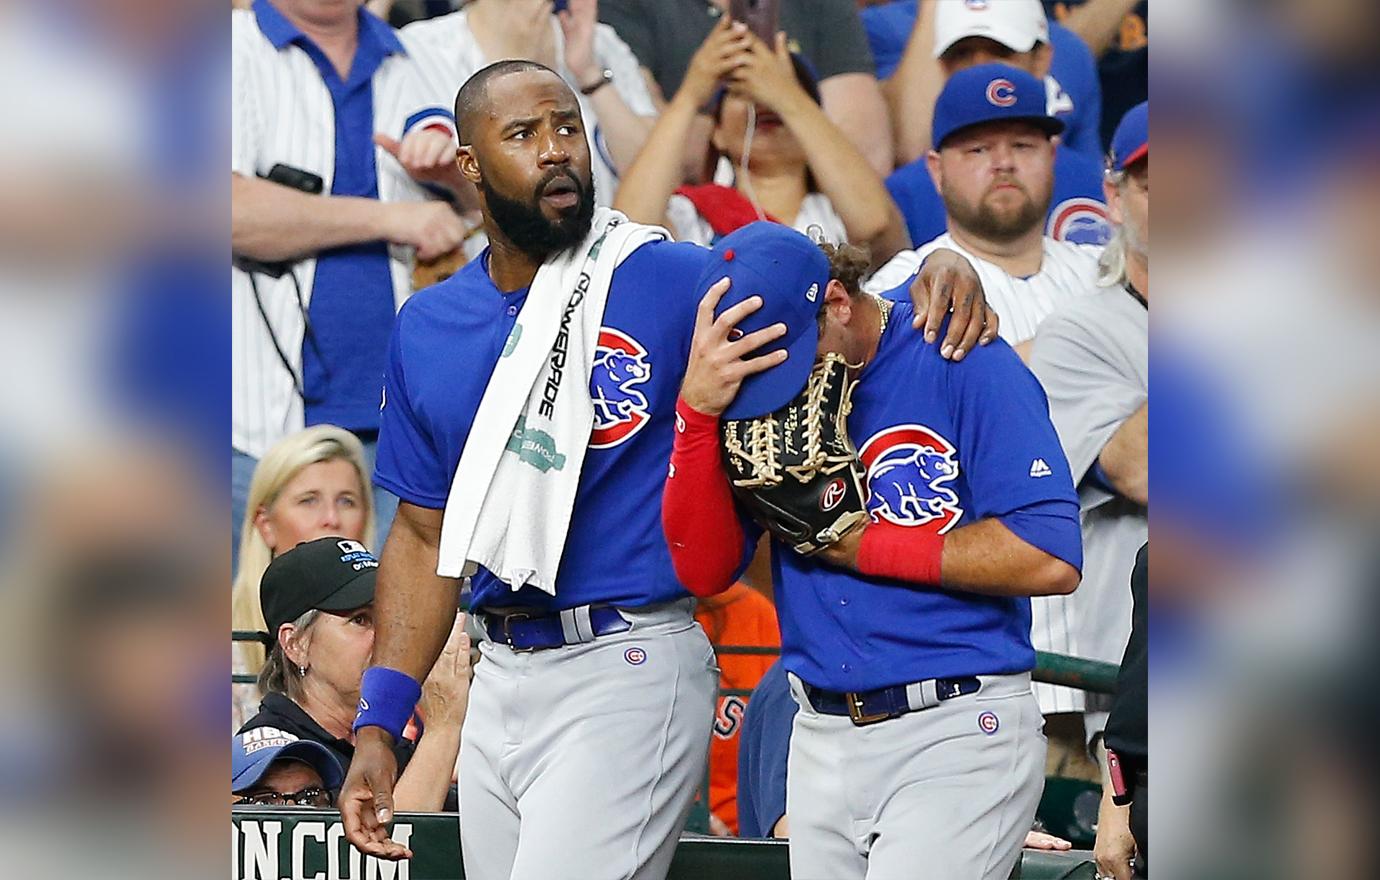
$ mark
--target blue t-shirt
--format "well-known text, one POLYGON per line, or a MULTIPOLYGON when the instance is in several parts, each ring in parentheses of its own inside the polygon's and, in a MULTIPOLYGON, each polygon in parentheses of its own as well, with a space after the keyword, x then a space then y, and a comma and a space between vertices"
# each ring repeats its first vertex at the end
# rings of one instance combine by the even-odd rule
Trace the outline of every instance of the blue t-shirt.
MULTIPOLYGON (((1101 89, 1096 62, 1086 44, 1073 32, 1051 20, 1049 24, 1052 52, 1050 72, 1072 103, 1071 109, 1056 113, 1067 125, 1063 141, 1073 149, 1095 160, 1101 159, 1102 147, 1099 130, 1101 117, 1101 89)), ((917 0, 897 0, 889 3, 867 7, 860 13, 876 65, 877 80, 889 79, 899 64, 912 32, 917 14, 917 0)))
MULTIPOLYGON (((911 327, 913 307, 897 302, 874 359, 861 372, 847 424, 865 469, 871 518, 939 534, 995 517, 1022 540, 1081 569, 1082 557, 1078 501, 1066 459, 1050 419, 1042 386, 1003 340, 977 348, 957 364, 947 361, 911 327)), ((1034 668, 1029 598, 988 596, 862 576, 780 548, 772 556, 784 667, 811 685, 838 691, 862 691, 938 677, 1019 673, 1034 668)))
MULTIPOLYGON (((686 597, 676 577, 661 525, 661 498, 674 435, 674 407, 686 366, 698 300, 693 287, 712 252, 691 243, 653 242, 636 249, 614 272, 590 385, 592 397, 626 402, 627 406, 595 407, 595 426, 581 472, 555 598, 529 585, 516 593, 484 568, 472 579, 474 607, 525 607, 546 612, 595 602, 637 607, 686 597)), ((488 277, 488 251, 448 279, 413 296, 399 312, 388 357, 375 482, 411 504, 434 509, 444 508, 462 452, 487 383, 529 294, 526 288, 504 294, 488 277)))
POLYGON ((799 707, 790 694, 789 683, 781 661, 777 660, 762 677, 750 696, 743 719, 739 745, 737 802, 740 838, 769 838, 774 826, 786 812, 786 786, 789 748, 794 718, 799 707))
MULTIPOLYGON (((1046 225, 1046 234, 1053 238, 1080 244, 1105 244, 1111 232, 1103 196, 1101 164, 1060 145, 1055 151, 1053 189, 1046 225)), ((930 241, 947 231, 947 221, 945 207, 930 175, 925 159, 921 158, 894 171, 884 182, 904 218, 912 241, 917 245, 930 241)))

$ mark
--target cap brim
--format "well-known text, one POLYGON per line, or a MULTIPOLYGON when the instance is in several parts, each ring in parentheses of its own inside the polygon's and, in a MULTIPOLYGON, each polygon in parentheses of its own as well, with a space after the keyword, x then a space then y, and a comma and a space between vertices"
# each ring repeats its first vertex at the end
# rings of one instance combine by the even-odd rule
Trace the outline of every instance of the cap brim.
POLYGON ((232 777, 232 794, 251 788, 260 781, 274 761, 285 759, 300 760, 315 769, 321 776, 326 789, 337 789, 343 784, 344 774, 337 757, 324 746, 311 740, 299 740, 277 749, 264 749, 265 754, 244 768, 239 775, 232 777))
POLYGON ((314 608, 324 611, 347 611, 371 604, 374 600, 377 575, 377 567, 362 569, 358 575, 327 596, 313 604, 314 608))
MULTIPOLYGON (((768 414, 786 405, 804 389, 815 361, 818 347, 818 325, 812 322, 811 327, 786 346, 787 361, 744 380, 737 395, 721 416, 726 420, 753 418, 768 414)), ((764 351, 752 353, 757 356, 769 353, 764 351)))
POLYGON ((1148 156, 1148 142, 1141 145, 1120 161, 1117 166, 1117 170, 1123 170, 1148 156))
POLYGON ((967 38, 978 37, 990 40, 1006 47, 1014 52, 1020 53, 1031 52, 1040 41, 1038 36, 1031 37, 1029 41, 1003 33, 999 35, 990 30, 984 29, 972 29, 953 36, 941 45, 937 41, 933 53, 933 57, 938 60, 950 49, 960 41, 967 38))
POLYGON ((1021 122, 1028 122, 1035 125, 1043 130, 1051 137, 1064 133, 1066 127, 1064 122, 1056 117, 1031 115, 1033 116, 995 116, 955 128, 945 133, 936 142, 937 148, 941 148, 948 140, 961 133, 975 127, 1000 122, 1016 121, 1021 122))

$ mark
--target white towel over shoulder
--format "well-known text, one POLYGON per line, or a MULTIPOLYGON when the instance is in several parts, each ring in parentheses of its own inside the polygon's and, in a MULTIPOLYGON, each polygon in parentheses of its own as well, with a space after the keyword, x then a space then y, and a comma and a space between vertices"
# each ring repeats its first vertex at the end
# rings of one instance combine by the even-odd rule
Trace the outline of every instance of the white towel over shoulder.
POLYGON ((620 212, 597 208, 589 236, 580 244, 551 257, 537 272, 525 302, 487 386, 458 465, 444 512, 437 573, 454 578, 474 571, 466 562, 483 566, 517 590, 528 583, 554 595, 577 488, 594 421, 589 389, 593 360, 614 269, 642 243, 670 238, 664 229, 628 222, 620 212))

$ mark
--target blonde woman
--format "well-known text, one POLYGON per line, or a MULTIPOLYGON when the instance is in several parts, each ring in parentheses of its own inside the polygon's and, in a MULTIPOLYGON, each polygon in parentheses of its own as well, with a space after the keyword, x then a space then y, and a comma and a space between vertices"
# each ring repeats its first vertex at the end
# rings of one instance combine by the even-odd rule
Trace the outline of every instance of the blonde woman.
MULTIPOLYGON (((264 632, 266 627, 260 600, 260 581, 271 560, 301 543, 333 534, 374 546, 374 503, 363 446, 351 432, 331 425, 317 425, 286 437, 268 451, 254 469, 239 544, 239 569, 234 581, 232 604, 232 629, 264 632)), ((255 685, 233 685, 232 725, 236 729, 257 712, 261 693, 255 685)), ((232 667, 235 673, 259 674, 266 654, 262 644, 235 642, 232 667)))

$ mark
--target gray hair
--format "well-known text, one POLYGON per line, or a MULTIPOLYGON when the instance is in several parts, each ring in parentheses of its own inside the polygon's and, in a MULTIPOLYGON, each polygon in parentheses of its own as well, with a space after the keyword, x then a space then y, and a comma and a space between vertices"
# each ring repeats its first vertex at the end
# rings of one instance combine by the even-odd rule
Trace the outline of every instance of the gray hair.
MULTIPOLYGON (((1104 287, 1112 287, 1125 285, 1128 279, 1127 272, 1127 260, 1128 238, 1124 224, 1115 226, 1112 235, 1098 259, 1097 284, 1104 287)), ((1124 191, 1128 178, 1126 171, 1108 171, 1106 177, 1119 191, 1124 191)))
MULTIPOLYGON (((300 702, 303 695, 303 680, 305 671, 292 663, 288 658, 276 633, 273 633, 274 642, 259 673, 257 684, 262 694, 277 693, 283 694, 295 702, 300 702)), ((298 638, 308 630, 316 620, 320 612, 315 609, 311 609, 292 622, 294 627, 293 638, 298 638)))

